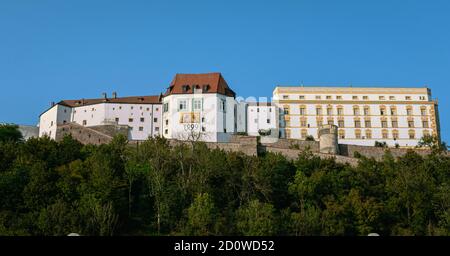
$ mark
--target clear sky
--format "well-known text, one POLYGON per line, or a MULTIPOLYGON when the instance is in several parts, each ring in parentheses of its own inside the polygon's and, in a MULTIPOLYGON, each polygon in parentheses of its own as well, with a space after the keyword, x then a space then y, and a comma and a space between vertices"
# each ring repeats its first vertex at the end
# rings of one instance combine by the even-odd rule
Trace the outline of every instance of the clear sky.
POLYGON ((450 1, 444 0, 425 1, 421 0, 362 0, 232 1, 201 1, 73 0, 0 0, 0 121, 24 124, 37 124, 38 116, 52 103, 64 99, 100 97, 102 92, 117 91, 119 96, 147 95, 163 92, 176 73, 220 72, 239 96, 271 96, 274 85, 285 85, 362 86, 430 86, 434 97, 439 97, 442 138, 450 143, 450 95, 450 1))

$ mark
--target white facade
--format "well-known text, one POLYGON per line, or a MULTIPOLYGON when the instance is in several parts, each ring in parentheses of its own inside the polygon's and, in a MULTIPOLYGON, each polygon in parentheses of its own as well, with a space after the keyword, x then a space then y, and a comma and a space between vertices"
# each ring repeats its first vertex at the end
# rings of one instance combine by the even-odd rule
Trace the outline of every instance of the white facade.
POLYGON ((56 104, 49 109, 45 112, 40 115, 39 120, 39 137, 46 135, 55 140, 56 135, 57 125, 60 124, 64 124, 71 121, 71 116, 72 108, 58 104, 56 104))
POLYGON ((39 129, 39 137, 46 135, 54 139, 56 135, 56 131, 57 125, 73 122, 88 127, 109 124, 129 125, 129 140, 144 140, 150 137, 157 136, 161 133, 162 125, 162 104, 135 104, 102 102, 102 103, 91 104, 73 107, 57 104, 52 107, 40 116, 39 129))
POLYGON ((432 100, 430 91, 426 88, 375 88, 333 87, 275 87, 273 99, 280 111, 280 124, 282 137, 301 139, 311 134, 316 140, 318 138, 317 131, 318 127, 323 124, 336 124, 339 128, 339 143, 348 144, 374 146, 375 141, 385 142, 390 146, 397 146, 409 147, 416 146, 421 137, 427 134, 433 134, 439 136, 439 122, 437 112, 437 102, 432 100))
POLYGON ((278 133, 278 124, 279 120, 278 113, 278 108, 274 105, 269 104, 265 103, 249 103, 247 109, 247 131, 248 135, 253 136, 260 136, 259 130, 270 130, 274 132, 278 133))
POLYGON ((191 140, 198 140, 210 142, 224 142, 228 141, 231 134, 245 130, 245 113, 237 110, 242 109, 241 105, 234 98, 216 93, 196 93, 194 94, 175 94, 169 95, 163 98, 163 125, 164 127, 163 136, 170 139, 191 140))

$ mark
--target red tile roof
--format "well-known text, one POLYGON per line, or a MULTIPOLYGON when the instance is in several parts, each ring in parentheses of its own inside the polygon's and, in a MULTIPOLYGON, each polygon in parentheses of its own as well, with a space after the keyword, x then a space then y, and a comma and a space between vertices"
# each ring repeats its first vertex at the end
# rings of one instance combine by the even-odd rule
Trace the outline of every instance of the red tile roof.
POLYGON ((68 100, 63 100, 58 103, 58 104, 70 107, 74 107, 83 106, 101 103, 111 103, 134 104, 159 104, 161 103, 160 98, 160 96, 133 96, 131 97, 105 98, 88 99, 68 100))
POLYGON ((231 90, 227 83, 224 79, 221 73, 206 73, 202 74, 176 74, 170 85, 167 90, 164 96, 167 96, 173 94, 190 94, 194 92, 194 88, 199 90, 203 93, 216 93, 232 97, 235 97, 235 91, 231 90))

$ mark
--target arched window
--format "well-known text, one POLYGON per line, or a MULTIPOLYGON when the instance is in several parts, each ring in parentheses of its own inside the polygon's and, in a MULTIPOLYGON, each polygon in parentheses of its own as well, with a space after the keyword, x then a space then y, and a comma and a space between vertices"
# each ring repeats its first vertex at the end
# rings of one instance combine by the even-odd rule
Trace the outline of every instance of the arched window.
POLYGON ((382 132, 382 138, 384 139, 388 139, 388 130, 387 129, 383 129, 382 132))
POLYGON ((338 130, 338 135, 340 139, 345 139, 345 130, 341 129, 338 130))
POLYGON ((360 115, 360 107, 356 105, 354 105, 353 108, 353 114, 356 115, 360 115))
POLYGON ((301 138, 304 139, 307 137, 307 130, 306 129, 302 129, 301 132, 301 138))
POLYGON ((399 134, 398 130, 393 130, 392 132, 392 136, 395 140, 399 139, 399 134))
POLYGON ((372 137, 372 131, 368 129, 366 130, 365 131, 366 139, 371 139, 372 137))
POLYGON ((361 139, 361 130, 360 129, 356 129, 355 132, 355 138, 357 139, 361 139))
POLYGON ((415 131, 412 129, 411 128, 408 132, 409 136, 409 139, 415 139, 415 131))

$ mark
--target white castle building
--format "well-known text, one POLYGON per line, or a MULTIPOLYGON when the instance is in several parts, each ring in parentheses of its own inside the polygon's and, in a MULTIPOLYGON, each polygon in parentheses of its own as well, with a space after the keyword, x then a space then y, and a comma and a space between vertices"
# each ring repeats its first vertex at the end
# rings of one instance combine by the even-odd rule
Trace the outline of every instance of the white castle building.
POLYGON ((416 146, 421 137, 425 135, 440 136, 437 101, 431 99, 431 91, 427 88, 384 88, 330 87, 295 87, 277 86, 273 93, 273 100, 280 110, 280 118, 281 136, 286 138, 303 139, 310 135, 318 139, 317 129, 324 124, 333 124, 338 126, 339 143, 343 144, 364 145, 373 146, 376 141, 385 142, 390 146, 400 146, 405 147, 416 146))
POLYGON ((239 132, 245 132, 245 112, 243 103, 238 103, 235 99, 235 92, 231 90, 226 82, 220 73, 210 73, 206 74, 177 74, 171 83, 163 97, 163 111, 164 129, 163 136, 170 139, 193 140, 201 140, 211 142, 225 142, 229 140, 230 135, 239 132))
POLYGON ((129 127, 129 140, 144 140, 150 137, 159 136, 162 128, 162 107, 159 96, 147 96, 125 97, 118 98, 115 92, 110 99, 105 93, 102 98, 92 99, 64 100, 52 105, 50 108, 40 115, 39 128, 39 137, 46 135, 55 140, 56 136, 57 126, 68 123, 74 123, 88 127, 112 124, 125 125, 129 127))
POLYGON ((428 134, 440 137, 438 108, 437 101, 432 99, 430 89, 424 88, 325 87, 277 86, 273 92, 273 102, 264 103, 237 101, 236 94, 229 86, 220 73, 207 73, 205 74, 176 74, 165 93, 158 96, 117 97, 115 92, 109 99, 105 93, 102 98, 92 99, 64 100, 54 104, 39 117, 39 136, 49 136, 55 140, 58 126, 73 123, 87 127, 116 124, 129 127, 129 140, 144 140, 150 137, 161 136, 169 139, 196 140, 211 142, 227 142, 232 134, 245 133, 251 136, 268 136, 303 140, 309 135, 318 140, 318 128, 326 124, 333 124, 338 126, 339 143, 372 146, 377 142, 386 142, 388 146, 414 147, 423 136, 428 134))

